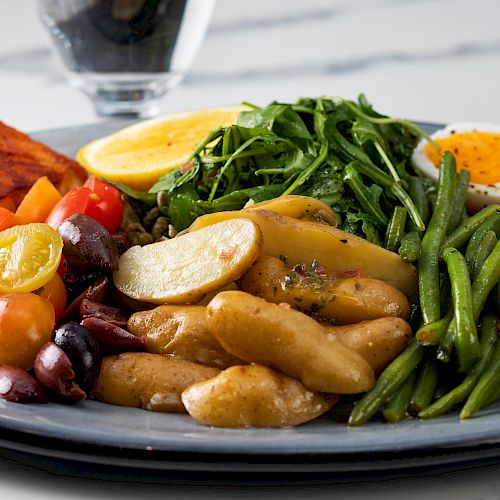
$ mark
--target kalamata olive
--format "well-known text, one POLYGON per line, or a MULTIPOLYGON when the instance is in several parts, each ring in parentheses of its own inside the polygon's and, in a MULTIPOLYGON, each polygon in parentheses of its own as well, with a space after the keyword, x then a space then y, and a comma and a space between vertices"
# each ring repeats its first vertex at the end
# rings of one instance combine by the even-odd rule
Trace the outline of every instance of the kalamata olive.
POLYGON ((90 300, 84 298, 80 305, 80 317, 82 320, 90 317, 95 317, 103 320, 118 326, 123 326, 127 325, 128 315, 117 308, 109 306, 90 300))
POLYGON ((75 270, 87 271, 92 270, 108 273, 118 269, 118 261, 119 257, 116 244, 109 232, 98 222, 94 219, 83 214, 77 213, 62 222, 57 229, 64 243, 63 254, 70 267, 75 270))
POLYGON ((63 281, 70 299, 77 296, 85 291, 90 286, 94 283, 97 278, 103 274, 101 271, 92 270, 86 271, 78 269, 74 269, 65 261, 63 281))
POLYGON ((78 385, 74 380, 75 376, 70 360, 63 350, 52 342, 48 342, 39 350, 34 363, 34 368, 35 376, 44 387, 59 401, 69 403, 75 403, 86 398, 86 394, 78 385))
POLYGON ((104 350, 113 352, 136 351, 143 351, 145 348, 145 337, 136 336, 124 329, 98 318, 92 317, 85 319, 81 322, 82 326, 90 332, 99 343, 104 350))
POLYGON ((111 235, 116 244, 118 251, 119 255, 122 255, 130 246, 130 244, 128 236, 126 232, 125 231, 121 231, 111 235))
POLYGON ((11 402, 26 403, 46 403, 47 399, 40 383, 25 370, 17 367, 2 365, 0 368, 0 397, 11 402))
POLYGON ((109 282, 108 278, 104 276, 100 276, 89 286, 74 299, 71 302, 67 307, 61 318, 61 322, 66 322, 74 318, 78 317, 81 301, 85 298, 93 301, 100 302, 104 301, 108 288, 109 282))
POLYGON ((75 321, 71 321, 62 325, 56 330, 53 342, 63 350, 70 360, 75 375, 75 379, 82 389, 91 395, 94 383, 99 373, 101 358, 99 344, 91 334, 85 328, 75 321))

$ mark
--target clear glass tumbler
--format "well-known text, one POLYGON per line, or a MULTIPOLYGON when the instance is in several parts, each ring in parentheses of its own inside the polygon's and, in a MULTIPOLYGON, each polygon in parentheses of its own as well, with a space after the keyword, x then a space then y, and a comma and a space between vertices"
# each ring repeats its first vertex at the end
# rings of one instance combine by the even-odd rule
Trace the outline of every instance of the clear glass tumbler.
POLYGON ((71 84, 85 92, 93 100, 98 115, 128 115, 144 117, 153 116, 158 113, 160 98, 173 86, 180 82, 193 59, 203 39, 210 20, 215 0, 38 0, 40 16, 51 36, 56 54, 71 84))

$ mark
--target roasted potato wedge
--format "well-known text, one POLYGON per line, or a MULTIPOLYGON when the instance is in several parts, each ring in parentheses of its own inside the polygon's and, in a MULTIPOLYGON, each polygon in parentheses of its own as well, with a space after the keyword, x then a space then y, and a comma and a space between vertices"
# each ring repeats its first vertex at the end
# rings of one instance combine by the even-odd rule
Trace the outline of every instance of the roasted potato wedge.
POLYGON ((212 378, 220 372, 218 369, 197 364, 170 356, 163 356, 158 354, 126 352, 119 355, 108 356, 103 359, 100 372, 95 386, 95 397, 100 401, 116 405, 134 407, 140 407, 147 410, 163 412, 186 412, 181 399, 181 393, 192 384, 212 378))
POLYGON ((406 318, 409 316, 410 306, 406 296, 396 288, 383 281, 369 278, 337 278, 326 269, 322 268, 321 273, 317 273, 314 268, 302 272, 289 267, 281 260, 274 257, 262 256, 260 260, 252 266, 240 281, 241 290, 263 298, 269 302, 280 303, 287 303, 298 309, 332 320, 339 324, 349 324, 366 320, 390 316, 406 318))
POLYGON ((158 304, 167 303, 183 304, 195 302, 211 291, 217 290, 240 277, 260 256, 262 244, 262 233, 256 224, 244 218, 227 220, 209 227, 168 240, 139 247, 135 246, 126 251, 120 258, 118 271, 114 272, 114 284, 119 291, 136 300, 158 304))
POLYGON ((339 340, 362 356, 370 365, 376 374, 380 373, 386 366, 402 352, 409 342, 412 336, 412 331, 410 325, 401 318, 387 317, 362 322, 352 325, 327 327, 326 330, 328 338, 339 340))
POLYGON ((171 354, 186 360, 223 369, 236 364, 242 364, 242 361, 232 356, 224 350, 218 341, 209 331, 206 318, 206 307, 195 305, 161 305, 150 311, 138 312, 132 315, 128 321, 128 328, 131 333, 145 338, 147 350, 152 353, 163 354, 171 354))
POLYGON ((415 266, 405 262, 399 255, 351 234, 327 225, 287 217, 271 211, 257 210, 243 210, 232 212, 221 212, 200 216, 188 230, 195 231, 227 219, 246 217, 259 225, 264 237, 262 254, 285 259, 288 265, 304 264, 308 267, 314 259, 327 269, 337 272, 354 272, 363 277, 379 279, 392 285, 409 297, 417 292, 417 276, 415 266))
POLYGON ((315 222, 325 223, 335 227, 336 223, 336 216, 334 211, 325 203, 317 199, 309 197, 296 195, 288 195, 245 206, 243 210, 266 210, 297 219, 309 220, 315 222))
POLYGON ((241 291, 226 291, 217 295, 207 306, 207 317, 209 329, 229 353, 250 363, 257 363, 276 368, 282 372, 300 380, 308 387, 321 392, 342 393, 357 393, 369 390, 375 382, 374 373, 369 364, 358 354, 339 341, 328 339, 322 326, 310 317, 287 306, 276 305, 241 291))
POLYGON ((332 395, 326 397, 304 387, 299 381, 260 365, 247 365, 228 368, 212 379, 192 385, 182 393, 182 400, 189 414, 197 420, 207 425, 221 427, 282 427, 298 425, 316 418, 331 408, 337 398, 332 395))

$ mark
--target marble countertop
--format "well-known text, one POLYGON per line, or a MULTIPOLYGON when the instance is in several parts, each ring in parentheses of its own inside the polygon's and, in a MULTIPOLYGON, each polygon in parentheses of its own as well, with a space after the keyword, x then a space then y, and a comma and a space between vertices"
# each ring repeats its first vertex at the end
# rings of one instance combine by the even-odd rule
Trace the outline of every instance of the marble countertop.
MULTIPOLYGON (((500 3, 495 0, 312 0, 254 0, 250 2, 218 0, 206 38, 183 83, 172 90, 161 102, 162 113, 197 107, 248 101, 263 105, 275 99, 292 100, 304 96, 337 95, 354 99, 362 91, 383 113, 418 120, 441 122, 462 121, 500 121, 500 101, 497 97, 500 78, 500 32, 496 20, 500 18, 500 3)), ((1 119, 24 130, 30 131, 93 122, 97 120, 89 100, 77 90, 69 87, 51 57, 48 36, 39 24, 35 0, 1 0, 0 7, 2 26, 0 33, 0 99, 1 119)))
MULTIPOLYGON (((362 92, 384 113, 416 120, 437 122, 470 121, 500 122, 500 99, 497 94, 500 87, 500 3, 496 0, 310 0, 258 0, 246 1, 218 0, 206 38, 182 84, 171 90, 161 102, 161 112, 248 101, 263 105, 275 99, 287 101, 306 96, 331 95, 353 98, 362 92)), ((0 458, 0 498, 74 499, 153 498, 231 498, 296 498, 391 499, 420 500, 423 496, 445 500, 492 500, 500 498, 500 466, 490 466, 417 477, 409 476, 398 480, 360 482, 330 486, 315 485, 273 488, 216 487, 141 485, 55 476, 0 458)), ((48 37, 38 21, 35 0, 1 0, 0 8, 0 120, 27 132, 95 122, 99 120, 89 100, 77 90, 69 86, 51 57, 48 37)))

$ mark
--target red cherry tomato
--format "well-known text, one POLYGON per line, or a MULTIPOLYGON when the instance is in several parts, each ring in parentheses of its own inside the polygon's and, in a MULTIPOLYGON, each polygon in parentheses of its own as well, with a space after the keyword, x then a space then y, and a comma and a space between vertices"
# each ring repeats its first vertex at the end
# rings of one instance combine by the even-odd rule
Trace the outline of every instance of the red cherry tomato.
POLYGON ((101 224, 111 233, 115 233, 119 227, 123 214, 123 202, 119 190, 107 183, 92 176, 82 187, 72 189, 59 201, 50 214, 46 222, 56 229, 63 221, 72 215, 79 213, 87 215, 95 219, 101 224))
POLYGON ((85 214, 89 203, 89 198, 92 192, 89 188, 79 187, 80 188, 75 188, 68 192, 54 207, 48 217, 46 222, 55 229, 67 218, 76 213, 85 214))
POLYGON ((123 214, 123 204, 120 191, 113 186, 93 176, 92 176, 85 182, 84 186, 90 189, 92 193, 89 197, 89 203, 85 214, 97 220, 111 233, 115 233, 119 227, 123 214))

